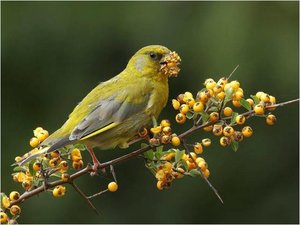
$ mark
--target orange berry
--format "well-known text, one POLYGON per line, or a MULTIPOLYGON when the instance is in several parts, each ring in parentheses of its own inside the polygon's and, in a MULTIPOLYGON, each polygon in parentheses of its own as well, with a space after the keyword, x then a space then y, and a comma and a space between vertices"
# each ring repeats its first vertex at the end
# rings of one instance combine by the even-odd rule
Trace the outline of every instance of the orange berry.
POLYGON ((244 115, 238 115, 237 117, 236 115, 235 122, 240 125, 241 125, 245 123, 246 119, 244 115))
POLYGON ((233 135, 234 133, 234 129, 230 126, 226 126, 223 128, 223 132, 224 136, 229 137, 233 135))
POLYGON ((262 104, 258 104, 254 106, 254 110, 255 114, 260 115, 264 114, 264 106, 262 104))
POLYGON ((116 182, 110 182, 108 185, 108 190, 111 192, 116 192, 118 190, 118 186, 116 182))
POLYGON ((248 137, 252 136, 253 132, 252 128, 250 126, 246 126, 242 129, 242 133, 244 137, 248 137))
POLYGON ((275 116, 276 115, 270 114, 266 117, 266 123, 269 125, 274 125, 275 124, 277 120, 275 116))
POLYGON ((199 102, 196 102, 193 106, 194 113, 195 112, 197 113, 203 111, 204 107, 203 103, 199 102))
POLYGON ((179 113, 175 116, 177 117, 175 118, 177 123, 182 124, 186 121, 186 117, 183 113, 179 113))
POLYGON ((174 136, 173 138, 172 136, 171 142, 173 146, 179 146, 181 142, 180 143, 180 138, 176 136, 174 136))
POLYGON ((210 121, 214 122, 218 121, 219 117, 219 113, 217 112, 213 112, 211 113, 210 113, 209 117, 210 121))
POLYGON ((226 116, 227 117, 232 115, 233 111, 230 107, 225 107, 223 111, 224 116, 226 116))
POLYGON ((200 142, 199 144, 198 141, 194 146, 194 151, 196 154, 200 154, 203 153, 203 148, 200 142))
POLYGON ((180 102, 178 100, 174 99, 172 99, 172 105, 175 110, 178 110, 180 107, 180 102))

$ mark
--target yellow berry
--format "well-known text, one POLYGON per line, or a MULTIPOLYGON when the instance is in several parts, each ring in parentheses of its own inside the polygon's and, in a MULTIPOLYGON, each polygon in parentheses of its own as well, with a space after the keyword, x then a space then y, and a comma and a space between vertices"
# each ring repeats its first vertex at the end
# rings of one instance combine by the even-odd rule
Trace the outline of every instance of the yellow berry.
POLYGON ((276 98, 275 97, 270 95, 269 98, 270 96, 270 101, 272 104, 276 104, 276 98))
POLYGON ((162 127, 160 126, 156 126, 158 127, 154 127, 150 129, 151 133, 156 134, 160 133, 162 131, 162 127))
POLYGON ((158 182, 157 180, 157 189, 159 190, 163 190, 163 181, 159 180, 158 182))
POLYGON ((110 182, 108 185, 108 190, 111 192, 116 192, 118 190, 118 186, 116 182, 110 182))
POLYGON ((195 102, 194 98, 188 98, 186 102, 187 106, 188 105, 191 109, 195 103, 195 102))
POLYGON ((237 91, 233 94, 235 95, 233 96, 235 100, 239 101, 244 97, 243 92, 239 91, 237 91))
POLYGON ((242 133, 244 137, 248 137, 252 136, 253 132, 252 128, 250 126, 246 126, 242 129, 242 133))
POLYGON ((217 112, 213 112, 211 113, 210 113, 209 117, 210 121, 214 122, 218 121, 219 117, 219 113, 217 112))
POLYGON ((236 115, 235 122, 240 125, 241 125, 245 123, 246 119, 247 118, 243 115, 238 115, 237 117, 236 115))
POLYGON ((30 146, 34 148, 40 144, 38 143, 40 143, 38 138, 36 137, 32 137, 30 140, 29 145, 30 143, 30 146))
POLYGON ((232 104, 236 107, 238 108, 241 107, 241 104, 239 100, 232 100, 232 104))
POLYGON ((214 81, 208 81, 205 86, 206 86, 207 89, 212 89, 216 86, 216 82, 214 81))
POLYGON ((270 102, 270 96, 268 94, 264 93, 263 93, 260 98, 263 102, 267 103, 270 102))
POLYGON ((220 84, 224 85, 227 84, 228 80, 226 77, 223 77, 219 79, 217 83, 220 84))
POLYGON ((41 132, 36 135, 38 136, 36 136, 39 141, 39 142, 43 142, 49 135, 48 131, 45 130, 41 131, 41 132))
POLYGON ((259 99, 261 99, 261 96, 265 93, 260 91, 258 92, 257 92, 255 96, 259 99))
POLYGON ((179 109, 181 113, 186 114, 189 112, 189 106, 187 104, 183 104, 179 107, 181 108, 179 109))
POLYGON ((34 171, 38 171, 42 169, 41 168, 42 164, 39 162, 34 162, 34 164, 32 166, 34 171))
POLYGON ((2 205, 0 205, 4 208, 9 208, 10 204, 10 199, 6 196, 5 195, 2 199, 2 205))
POLYGON ((196 166, 194 162, 186 161, 188 168, 189 171, 196 168, 196 166))
POLYGON ((80 151, 78 148, 74 148, 71 152, 71 156, 76 155, 77 156, 81 156, 81 152, 80 151))
POLYGON ((234 133, 234 129, 230 126, 226 126, 223 128, 223 132, 224 136, 229 137, 233 135, 234 133))
POLYGON ((66 191, 66 187, 61 185, 56 186, 53 190, 52 193, 54 197, 60 197, 64 196, 66 191))
POLYGON ((199 97, 199 101, 205 104, 207 102, 209 98, 209 96, 204 92, 200 92, 199 97))
POLYGON ((59 151, 57 150, 54 151, 50 153, 51 158, 58 158, 60 155, 59 151))
POLYGON ((78 160, 80 161, 73 161, 72 166, 73 168, 77 170, 82 168, 84 164, 82 160, 78 160))
POLYGON ((17 205, 12 205, 10 208, 10 214, 14 216, 17 215, 19 215, 21 212, 21 208, 17 205))
POLYGON ((203 170, 203 174, 207 179, 210 175, 210 172, 207 168, 204 172, 203 170))
POLYGON ((275 116, 276 115, 270 114, 266 117, 266 123, 269 125, 274 125, 275 124, 277 120, 275 116))
POLYGON ((184 98, 184 94, 180 94, 177 96, 177 100, 180 104, 184 103, 183 98, 184 98))
POLYGON ((246 101, 251 105, 249 106, 253 107, 254 103, 253 99, 249 98, 246 99, 246 101))
POLYGON ((231 88, 235 89, 233 90, 238 90, 239 87, 240 89, 240 84, 236 79, 235 81, 231 81, 230 84, 231 88))
POLYGON ((180 107, 180 102, 178 100, 174 99, 172 99, 172 105, 175 110, 178 110, 180 107))
POLYGON ((193 106, 194 113, 195 112, 197 113, 203 111, 204 107, 203 103, 199 102, 196 102, 193 106))
POLYGON ((173 146, 179 146, 181 142, 180 143, 180 138, 178 136, 174 136, 173 138, 172 136, 171 142, 173 146))
POLYGON ((204 161, 205 162, 204 158, 200 157, 197 157, 195 161, 198 165, 200 161, 204 161))
POLYGON ((233 139, 238 142, 241 142, 243 140, 243 136, 242 132, 238 131, 235 131, 233 135, 233 139))
POLYGON ((211 145, 211 140, 208 138, 204 138, 206 139, 202 139, 202 141, 201 141, 203 146, 207 147, 211 145))
POLYGON ((224 136, 220 138, 220 145, 224 147, 226 147, 230 145, 231 141, 232 140, 228 137, 224 136))
POLYGON ((23 159, 21 158, 23 157, 18 156, 16 158, 15 156, 15 161, 18 162, 23 159))
POLYGON ((175 178, 179 179, 183 177, 185 172, 184 169, 180 168, 175 169, 177 170, 174 174, 175 178))
POLYGON ((26 174, 23 172, 19 172, 15 174, 14 173, 13 179, 14 181, 19 182, 23 182, 26 178, 26 174))
POLYGON ((264 106, 262 104, 258 104, 254 106, 254 110, 255 114, 260 115, 264 114, 264 106))
POLYGON ((225 92, 224 91, 220 91, 222 92, 218 93, 216 97, 221 100, 223 100, 225 97, 225 92))
POLYGON ((195 161, 197 157, 197 154, 193 152, 190 152, 190 156, 191 156, 190 160, 192 163, 194 159, 195 161))
POLYGON ((221 85, 217 84, 213 89, 213 92, 216 93, 221 93, 219 92, 223 91, 223 87, 221 85))
POLYGON ((186 120, 186 116, 182 113, 178 113, 176 116, 176 122, 180 124, 183 124, 186 120))
POLYGON ((207 163, 204 161, 200 161, 198 164, 199 168, 203 171, 205 171, 208 167, 207 163))
POLYGON ((69 180, 70 176, 68 173, 62 173, 61 176, 62 181, 67 182, 69 180))
POLYGON ((163 160, 169 161, 173 159, 171 158, 174 158, 175 154, 176 153, 172 152, 168 154, 163 156, 162 159, 163 160))
POLYGON ((168 144, 170 141, 170 136, 168 135, 164 135, 159 139, 161 139, 161 143, 164 144, 168 144))
POLYGON ((166 119, 165 119, 161 121, 160 126, 164 127, 162 128, 168 127, 172 126, 171 125, 170 121, 166 119))
POLYGON ((201 144, 202 143, 196 143, 194 146, 194 151, 196 154, 200 154, 203 153, 203 148, 201 144))
POLYGON ((210 78, 208 78, 204 81, 204 85, 207 85, 209 83, 215 82, 214 79, 210 78))
POLYGON ((223 111, 224 116, 226 116, 227 117, 232 115, 233 111, 230 107, 225 107, 223 111))
POLYGON ((32 181, 28 180, 24 180, 22 183, 22 187, 26 190, 29 190, 30 189, 32 185, 32 181))
POLYGON ((223 129, 222 125, 218 124, 215 124, 213 127, 213 131, 212 131, 214 135, 218 136, 222 135, 223 131, 223 129))
POLYGON ((20 196, 20 193, 16 191, 12 191, 9 195, 10 200, 13 201, 14 200, 18 200, 20 196))
POLYGON ((181 159, 184 159, 182 160, 187 161, 189 157, 188 155, 184 153, 185 154, 183 154, 181 159))
POLYGON ((186 96, 186 99, 191 98, 193 98, 193 94, 190 92, 185 92, 184 95, 185 98, 186 96))
POLYGON ((165 135, 171 135, 171 127, 167 126, 162 128, 164 129, 162 130, 165 135))
POLYGON ((1 224, 7 223, 8 219, 7 214, 3 212, 0 212, 0 218, 1 224))
POLYGON ((59 159, 57 158, 52 158, 54 159, 50 159, 48 163, 50 167, 56 167, 58 165, 59 161, 59 159))
POLYGON ((68 165, 67 161, 64 160, 60 162, 59 165, 60 169, 63 170, 67 170, 68 169, 68 165))
POLYGON ((208 132, 212 130, 213 129, 213 125, 209 125, 207 126, 206 126, 202 129, 207 132, 208 132))

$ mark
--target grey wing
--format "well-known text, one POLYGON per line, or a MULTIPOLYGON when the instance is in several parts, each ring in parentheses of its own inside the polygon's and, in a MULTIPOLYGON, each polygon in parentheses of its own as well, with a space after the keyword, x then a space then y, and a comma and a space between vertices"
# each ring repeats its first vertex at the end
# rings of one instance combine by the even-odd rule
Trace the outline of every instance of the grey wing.
POLYGON ((93 106, 93 110, 81 121, 78 124, 73 130, 69 137, 69 141, 78 140, 112 123, 118 123, 122 121, 132 115, 139 112, 144 109, 147 105, 149 99, 149 95, 146 95, 141 103, 137 104, 131 103, 127 101, 123 101, 121 102, 116 100, 114 96, 107 99, 99 101, 98 103, 93 106))

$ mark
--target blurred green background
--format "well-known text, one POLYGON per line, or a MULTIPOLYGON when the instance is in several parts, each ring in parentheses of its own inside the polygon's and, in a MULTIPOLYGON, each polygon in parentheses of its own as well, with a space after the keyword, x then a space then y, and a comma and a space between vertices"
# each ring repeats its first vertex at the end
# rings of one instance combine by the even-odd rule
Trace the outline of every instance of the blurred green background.
MULTIPOLYGON (((35 126, 41 126, 52 132, 61 126, 73 108, 97 83, 111 78, 124 68, 129 58, 141 47, 151 44, 162 44, 179 53, 182 58, 182 70, 179 77, 170 80, 170 99, 185 91, 196 92, 201 89, 204 79, 210 77, 217 79, 230 73, 237 64, 241 65, 232 78, 240 81, 247 96, 261 90, 276 96, 278 102, 299 98, 298 60, 299 2, 1 2, 2 35, 1 40, 2 61, 1 94, 2 106, 1 119, 1 191, 23 190, 19 184, 13 182, 10 175, 15 156, 20 155, 29 150, 27 143, 35 126)), ((225 205, 221 204, 203 180, 188 178, 174 182, 171 189, 164 191, 157 191, 155 178, 145 168, 141 159, 131 160, 115 167, 120 188, 118 192, 105 194, 93 200, 101 214, 97 216, 69 186, 66 197, 55 200, 50 193, 44 193, 23 203, 20 223, 299 223, 299 108, 297 103, 275 110, 278 122, 275 127, 266 126, 263 119, 255 118, 249 123, 256 129, 253 137, 242 142, 236 154, 230 149, 222 149, 213 137, 213 146, 203 152, 211 171, 210 179, 224 199, 225 205)), ((106 180, 87 176, 78 180, 78 185, 89 195, 105 187, 106 180)), ((174 124, 175 113, 169 103, 159 118, 170 118, 177 133, 189 127, 183 126, 174 124)), ((127 150, 95 152, 104 161, 137 149, 137 145, 127 150)), ((190 137, 189 142, 194 142, 210 135, 201 131, 190 137)))

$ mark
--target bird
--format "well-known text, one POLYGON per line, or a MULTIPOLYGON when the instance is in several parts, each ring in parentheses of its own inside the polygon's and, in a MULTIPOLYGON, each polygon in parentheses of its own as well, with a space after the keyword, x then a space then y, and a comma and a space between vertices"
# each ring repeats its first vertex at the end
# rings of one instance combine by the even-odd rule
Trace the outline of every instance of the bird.
POLYGON ((162 110, 167 104, 169 92, 168 78, 172 76, 177 76, 180 70, 179 66, 181 59, 177 53, 161 45, 150 45, 142 48, 135 53, 130 59, 124 70, 114 77, 104 82, 100 83, 86 95, 83 99, 73 110, 64 124, 41 143, 40 143, 38 152, 29 156, 18 163, 20 165, 30 161, 40 155, 51 152, 70 144, 81 143, 87 146, 93 161, 93 170, 96 171, 100 164, 93 150, 96 147, 103 150, 112 149, 116 147, 127 148, 129 142, 137 133, 141 128, 149 126, 153 118, 157 119, 162 110))

